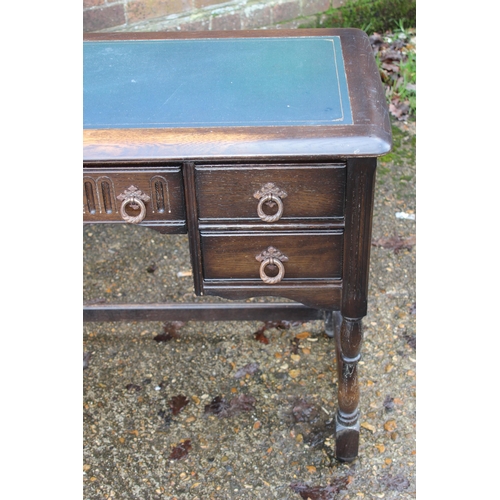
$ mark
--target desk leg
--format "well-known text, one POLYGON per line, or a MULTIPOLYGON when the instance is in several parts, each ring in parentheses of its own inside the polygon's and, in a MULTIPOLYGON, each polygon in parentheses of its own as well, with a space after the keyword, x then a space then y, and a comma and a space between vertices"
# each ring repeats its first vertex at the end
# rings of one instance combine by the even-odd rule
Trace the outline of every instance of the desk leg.
POLYGON ((343 271, 342 308, 341 306, 342 321, 341 326, 335 332, 336 352, 338 376, 338 407, 336 419, 336 459, 343 461, 352 461, 358 456, 360 425, 358 373, 357 369, 362 341, 362 319, 367 313, 367 300, 372 218, 376 162, 376 158, 360 158, 347 161, 346 196, 343 271))
POLYGON ((342 461, 352 461, 357 457, 358 453, 360 427, 359 422, 359 391, 357 365, 360 358, 360 351, 362 340, 362 330, 361 319, 354 320, 343 318, 341 327, 335 331, 335 336, 338 382, 338 408, 336 418, 336 458, 342 461))

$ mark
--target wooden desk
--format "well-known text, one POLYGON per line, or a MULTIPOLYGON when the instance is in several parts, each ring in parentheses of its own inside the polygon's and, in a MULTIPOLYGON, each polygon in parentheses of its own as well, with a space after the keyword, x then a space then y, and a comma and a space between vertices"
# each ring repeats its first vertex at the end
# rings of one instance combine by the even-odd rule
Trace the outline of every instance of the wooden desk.
POLYGON ((391 149, 391 128, 383 89, 367 35, 355 29, 331 29, 327 30, 98 34, 84 36, 84 138, 83 201, 84 223, 134 223, 165 233, 188 233, 195 291, 199 295, 213 295, 239 300, 260 296, 288 297, 296 303, 172 304, 101 304, 84 307, 84 321, 147 320, 218 320, 325 319, 325 332, 335 337, 338 369, 338 407, 336 421, 336 455, 339 460, 352 461, 358 454, 359 424, 357 368, 362 340, 362 318, 366 315, 371 228, 376 158, 391 149))

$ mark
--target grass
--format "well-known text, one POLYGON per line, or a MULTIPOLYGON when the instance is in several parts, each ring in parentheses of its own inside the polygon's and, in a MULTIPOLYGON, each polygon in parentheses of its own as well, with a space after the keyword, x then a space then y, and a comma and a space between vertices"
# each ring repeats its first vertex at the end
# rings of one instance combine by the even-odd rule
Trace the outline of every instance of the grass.
POLYGON ((344 5, 338 8, 333 8, 324 13, 317 27, 337 27, 341 28, 348 27, 358 28, 370 34, 377 32, 377 33, 394 32, 402 25, 416 27, 416 0, 348 0, 344 5))

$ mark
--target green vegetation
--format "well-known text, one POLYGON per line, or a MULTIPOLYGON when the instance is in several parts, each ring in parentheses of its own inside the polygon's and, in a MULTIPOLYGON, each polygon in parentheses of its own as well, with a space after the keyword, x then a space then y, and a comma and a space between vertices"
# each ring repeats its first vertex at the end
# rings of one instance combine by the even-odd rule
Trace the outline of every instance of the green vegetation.
POLYGON ((379 42, 379 47, 375 56, 386 91, 387 102, 393 105, 394 113, 399 119, 401 115, 416 118, 416 53, 415 46, 416 20, 416 0, 348 0, 343 6, 327 11, 317 18, 316 27, 321 28, 337 27, 342 28, 349 27, 362 29, 369 35, 376 33, 383 37, 383 42, 379 42), (403 56, 399 59, 391 58, 390 51, 398 52, 403 56))
MULTIPOLYGON (((416 135, 410 135, 404 132, 397 126, 393 124, 392 129, 393 147, 391 152, 381 158, 381 162, 382 168, 378 169, 379 174, 383 175, 390 172, 386 165, 393 163, 400 165, 415 165, 416 161, 416 135)), ((411 178, 401 177, 400 180, 407 181, 411 180, 411 178)))
POLYGON ((376 32, 381 33, 388 31, 395 32, 403 26, 416 28, 416 0, 348 0, 344 5, 338 8, 332 9, 324 13, 322 21, 319 22, 318 27, 326 28, 329 27, 349 27, 361 29, 369 34, 376 32))

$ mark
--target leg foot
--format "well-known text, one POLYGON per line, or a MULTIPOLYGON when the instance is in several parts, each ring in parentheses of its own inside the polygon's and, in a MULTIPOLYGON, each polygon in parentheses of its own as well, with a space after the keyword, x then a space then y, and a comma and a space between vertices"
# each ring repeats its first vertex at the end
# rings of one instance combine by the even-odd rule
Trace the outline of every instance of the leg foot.
POLYGON ((338 413, 336 418, 335 449, 335 456, 337 460, 345 462, 351 462, 358 456, 359 440, 360 429, 359 420, 359 414, 357 411, 353 420, 348 426, 342 422, 344 420, 338 413))

